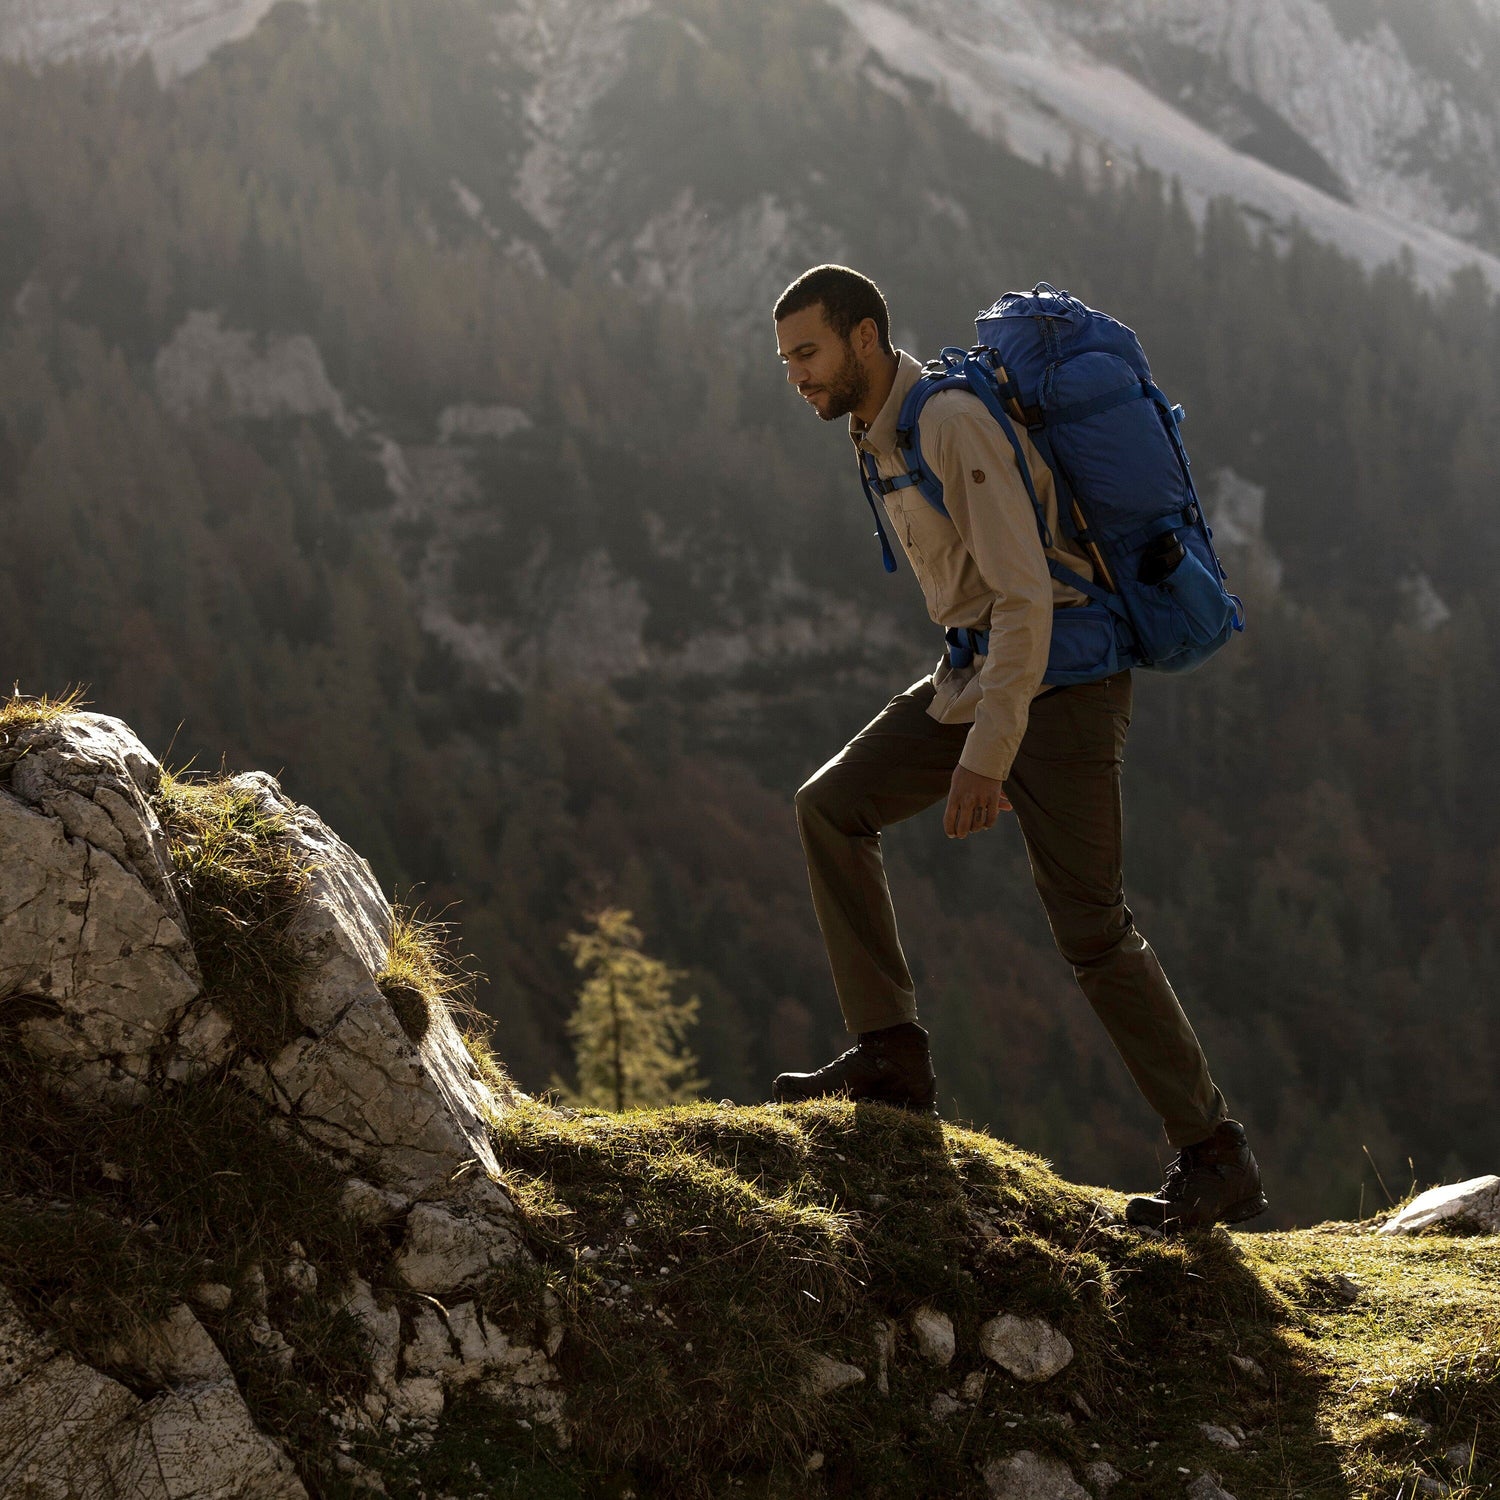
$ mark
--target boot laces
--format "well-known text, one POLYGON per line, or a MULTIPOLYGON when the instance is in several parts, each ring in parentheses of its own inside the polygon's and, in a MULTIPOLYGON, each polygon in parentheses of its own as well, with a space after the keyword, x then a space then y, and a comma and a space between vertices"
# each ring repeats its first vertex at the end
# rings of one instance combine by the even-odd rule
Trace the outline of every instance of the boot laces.
POLYGON ((1191 1146, 1185 1146, 1167 1168, 1161 1196, 1167 1200, 1174 1201, 1184 1196, 1189 1178, 1196 1173, 1215 1170, 1216 1162, 1199 1160, 1191 1146))

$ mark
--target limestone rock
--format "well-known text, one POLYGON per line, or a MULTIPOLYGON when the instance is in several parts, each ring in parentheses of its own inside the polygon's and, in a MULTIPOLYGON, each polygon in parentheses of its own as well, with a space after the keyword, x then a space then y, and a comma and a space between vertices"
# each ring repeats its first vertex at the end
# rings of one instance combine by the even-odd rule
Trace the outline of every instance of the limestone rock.
MULTIPOLYGON (((10 771, 10 789, 19 800, 61 823, 67 835, 109 854, 157 896, 167 910, 181 919, 174 890, 168 840, 149 802, 161 785, 161 766, 125 723, 113 717, 79 712, 48 721, 19 734, 10 771)), ((0 772, 11 758, 0 748, 0 772)))
POLYGON ((162 1051, 173 1052, 178 1031, 192 1031, 195 1066, 209 1066, 224 1055, 226 1031, 195 1004, 201 981, 172 882, 165 836, 141 789, 155 787, 160 768, 124 725, 102 716, 78 714, 22 731, 12 745, 0 747, 0 780, 9 775, 0 792, 0 991, 21 1008, 17 1034, 25 1050, 48 1061, 72 1092, 88 1097, 136 1094, 162 1051))
POLYGON ((991 1500, 1092 1500, 1087 1491, 1075 1480, 1069 1467, 1059 1460, 1041 1456, 1029 1450, 1022 1450, 1005 1458, 994 1458, 984 1466, 983 1476, 991 1500))
POLYGON ((910 1324, 913 1338, 922 1357, 933 1365, 944 1368, 950 1364, 956 1352, 956 1341, 952 1321, 947 1315, 925 1304, 911 1313, 910 1324))
POLYGON ((192 1301, 205 1310, 218 1313, 226 1312, 233 1301, 233 1290, 223 1283, 205 1282, 195 1287, 190 1295, 192 1301))
POLYGON ((98 1362, 127 1367, 160 1386, 175 1388, 187 1385, 225 1383, 233 1384, 233 1375, 219 1348, 186 1305, 179 1304, 163 1319, 136 1332, 103 1353, 98 1362))
POLYGON ((1185 1500, 1235 1500, 1234 1496, 1222 1488, 1212 1475, 1204 1473, 1187 1485, 1185 1491, 1185 1500))
POLYGON ((984 1324, 980 1331, 980 1345, 985 1355, 1020 1380, 1031 1383, 1045 1381, 1056 1375, 1070 1363, 1074 1354, 1073 1347, 1066 1337, 1042 1319, 1021 1319, 1009 1314, 1002 1314, 984 1324))
POLYGON ((814 1396, 824 1396, 861 1382, 866 1378, 860 1367, 838 1361, 822 1353, 815 1353, 811 1359, 808 1380, 808 1388, 814 1396))
POLYGON ((236 787, 254 797, 263 812, 283 819, 291 844, 311 869, 307 898, 290 934, 303 952, 304 970, 294 1002, 305 1031, 273 1061, 268 1072, 247 1069, 246 1079, 274 1097, 313 1139, 350 1159, 368 1160, 377 1174, 377 1186, 410 1196, 439 1196, 466 1163, 477 1162, 486 1174, 499 1172, 488 1137, 488 1116, 510 1100, 494 1098, 448 1015, 436 1014, 418 1045, 409 1040, 374 980, 385 960, 392 913, 368 865, 309 809, 289 802, 271 777, 253 772, 235 779, 236 787))
POLYGON ((1199 1431, 1208 1442, 1227 1450, 1237 1450, 1242 1445, 1233 1432, 1217 1424, 1199 1423, 1199 1431))
POLYGON ((450 1291, 466 1285, 494 1267, 523 1253, 511 1227, 498 1215, 466 1212, 461 1207, 419 1202, 409 1213, 402 1247, 392 1266, 411 1289, 429 1294, 450 1291))
POLYGON ((1121 1481, 1123 1476, 1114 1466, 1105 1461, 1096 1461, 1084 1466, 1084 1478, 1093 1489, 1096 1497, 1100 1500, 1121 1481))
POLYGON ((406 1212, 410 1206, 410 1201, 401 1195, 375 1186, 358 1178, 351 1178, 345 1184, 341 1197, 341 1206, 344 1213, 361 1225, 374 1227, 390 1223, 406 1212))
POLYGON ((256 1429, 233 1381, 190 1384, 144 1403, 124 1386, 66 1354, 29 1328, 8 1295, 0 1290, 0 1494, 22 1494, 42 1500, 301 1500, 308 1496, 281 1449, 256 1429))
POLYGON ((1381 1234, 1412 1234, 1439 1224, 1452 1229, 1477 1229, 1484 1234, 1500 1234, 1500 1176, 1489 1175, 1474 1178, 1460 1183, 1436 1187, 1421 1194, 1379 1228, 1381 1234))
POLYGON ((963 1409, 963 1402, 946 1392, 937 1392, 933 1396, 929 1405, 929 1413, 934 1420, 940 1421, 947 1420, 963 1409))
POLYGON ((477 1383, 485 1394, 526 1411, 533 1419, 555 1426, 562 1441, 568 1442, 562 1394, 555 1369, 541 1351, 524 1344, 515 1344, 472 1302, 462 1302, 444 1311, 438 1304, 423 1305, 411 1320, 411 1335, 401 1354, 402 1380, 396 1394, 397 1406, 407 1399, 406 1387, 423 1380, 435 1381, 443 1391, 477 1383))
POLYGON ((401 1380, 392 1392, 392 1411, 409 1420, 434 1422, 441 1417, 445 1404, 444 1388, 439 1380, 429 1376, 417 1376, 401 1380))
POLYGON ((401 1336, 401 1318, 399 1307, 380 1308, 368 1283, 357 1279, 342 1308, 357 1319, 364 1337, 365 1348, 371 1362, 372 1380, 378 1390, 388 1393, 395 1387, 401 1336))

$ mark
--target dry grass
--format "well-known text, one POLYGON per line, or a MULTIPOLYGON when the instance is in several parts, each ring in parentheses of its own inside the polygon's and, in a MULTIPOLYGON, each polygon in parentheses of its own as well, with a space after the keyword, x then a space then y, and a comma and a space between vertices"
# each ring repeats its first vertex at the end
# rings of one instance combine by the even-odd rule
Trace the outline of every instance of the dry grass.
POLYGON ((170 850, 191 939, 203 973, 206 993, 230 1020, 240 1044, 263 1058, 272 1056, 299 1031, 293 1000, 304 962, 289 932, 305 898, 310 870, 285 837, 284 819, 263 811, 253 792, 224 776, 197 779, 165 773, 155 806, 169 837, 170 850))
POLYGON ((474 987, 480 976, 457 946, 453 925, 428 915, 424 910, 394 902, 386 961, 376 980, 409 1038, 419 1044, 437 1015, 443 1011, 453 1016, 461 1028, 482 1026, 484 1018, 473 1002, 474 987))
POLYGON ((67 688, 60 697, 23 695, 16 684, 10 696, 0 700, 0 748, 8 745, 17 733, 65 716, 78 711, 87 705, 86 688, 79 686, 67 688))

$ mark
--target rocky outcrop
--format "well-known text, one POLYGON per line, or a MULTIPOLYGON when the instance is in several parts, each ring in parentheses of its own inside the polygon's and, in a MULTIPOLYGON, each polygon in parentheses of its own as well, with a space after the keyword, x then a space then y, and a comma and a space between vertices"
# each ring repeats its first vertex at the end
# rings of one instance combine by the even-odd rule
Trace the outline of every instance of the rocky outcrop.
POLYGON ((50 1500, 306 1500, 307 1493, 281 1448, 258 1432, 225 1361, 187 1308, 179 1308, 164 1326, 147 1332, 140 1356, 164 1383, 160 1394, 144 1401, 116 1380, 66 1354, 27 1324, 6 1292, 0 1288, 0 1494, 50 1500))
POLYGON ((149 802, 160 781, 160 767, 126 726, 101 716, 78 714, 33 729, 0 749, 0 989, 22 1048, 48 1061, 68 1091, 86 1096, 131 1095, 167 1072, 178 1076, 226 1057, 229 1031, 224 1019, 200 1002, 201 980, 174 887, 165 834, 149 802))
MULTIPOLYGON (((489 1276, 527 1254, 489 1142, 489 1122, 517 1098, 488 1086, 446 1009, 432 1004, 419 1038, 409 1037, 376 980, 386 964, 393 914, 368 865, 309 809, 293 804, 268 775, 243 775, 227 785, 305 870, 305 889, 285 935, 294 956, 290 1040, 272 1050, 247 1044, 204 984, 163 825, 153 805, 163 783, 160 765, 122 722, 75 712, 14 732, 0 743, 0 1026, 53 1087, 79 1106, 130 1104, 211 1071, 262 1100, 271 1120, 337 1167, 346 1183, 331 1208, 362 1228, 383 1264, 371 1281, 327 1287, 297 1245, 271 1278, 257 1265, 237 1288, 206 1282, 193 1297, 222 1326, 240 1326, 256 1356, 291 1367, 295 1351, 274 1319, 286 1296, 321 1297, 354 1316, 371 1368, 371 1382, 351 1423, 429 1429, 453 1388, 475 1385, 567 1438, 561 1391, 551 1362, 562 1336, 554 1318, 538 1347, 499 1330, 475 1299, 489 1276)), ((79 1359, 29 1325, 10 1297, 0 1290, 0 1494, 142 1500, 290 1500, 306 1493, 280 1448, 256 1429, 223 1351, 189 1307, 79 1359)))
POLYGON ((1388 1235, 1407 1235, 1438 1227, 1447 1232, 1465 1231, 1500 1235, 1500 1177, 1488 1175, 1453 1184, 1436 1187, 1420 1194, 1382 1225, 1379 1232, 1388 1235))

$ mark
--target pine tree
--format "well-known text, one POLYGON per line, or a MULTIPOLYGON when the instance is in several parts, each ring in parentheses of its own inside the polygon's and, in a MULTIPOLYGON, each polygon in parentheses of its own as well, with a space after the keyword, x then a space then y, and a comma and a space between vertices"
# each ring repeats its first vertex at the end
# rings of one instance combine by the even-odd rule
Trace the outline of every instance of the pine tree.
POLYGON ((621 1110, 692 1101, 702 1090, 705 1082, 696 1075, 697 1057, 685 1047, 685 1035, 698 1016, 699 998, 676 999, 673 991, 682 974, 641 951, 642 933, 632 922, 632 912, 609 907, 590 918, 593 930, 568 934, 564 945, 585 977, 568 1029, 573 1038, 578 1082, 572 1097, 580 1106, 621 1110))

